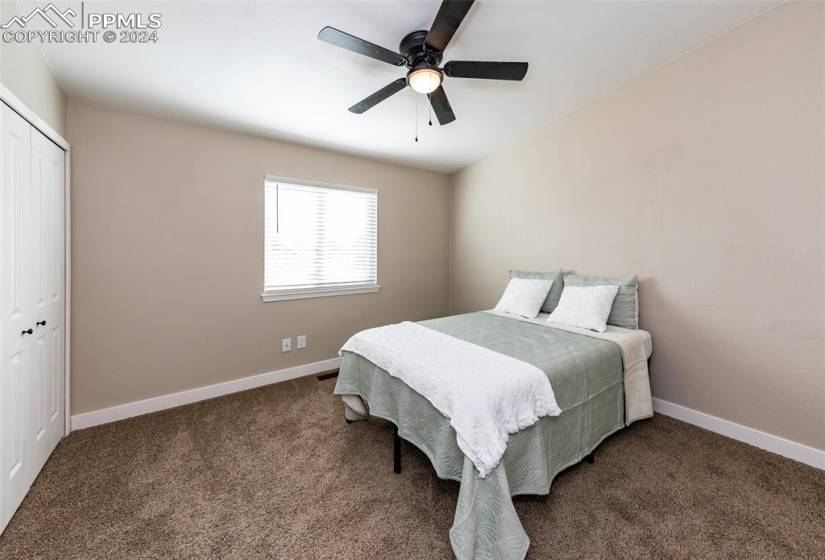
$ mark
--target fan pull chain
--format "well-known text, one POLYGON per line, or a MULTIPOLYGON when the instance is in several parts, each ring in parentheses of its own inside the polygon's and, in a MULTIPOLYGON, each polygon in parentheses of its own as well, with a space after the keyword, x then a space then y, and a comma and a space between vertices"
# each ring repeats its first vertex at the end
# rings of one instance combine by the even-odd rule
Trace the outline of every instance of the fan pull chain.
POLYGON ((419 102, 418 98, 416 98, 415 105, 415 142, 419 142, 418 133, 418 108, 419 102))
POLYGON ((429 126, 432 126, 432 106, 430 103, 429 110, 429 126))

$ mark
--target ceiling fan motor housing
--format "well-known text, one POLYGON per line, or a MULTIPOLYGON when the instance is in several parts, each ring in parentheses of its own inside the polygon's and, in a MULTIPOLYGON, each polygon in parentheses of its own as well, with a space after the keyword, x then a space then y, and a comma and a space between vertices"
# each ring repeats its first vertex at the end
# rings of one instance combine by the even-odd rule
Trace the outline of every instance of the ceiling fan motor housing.
POLYGON ((442 59, 442 53, 428 49, 425 44, 428 31, 424 30, 418 30, 410 33, 403 38, 399 46, 399 52, 406 60, 407 67, 411 68, 422 67, 438 67, 442 59))

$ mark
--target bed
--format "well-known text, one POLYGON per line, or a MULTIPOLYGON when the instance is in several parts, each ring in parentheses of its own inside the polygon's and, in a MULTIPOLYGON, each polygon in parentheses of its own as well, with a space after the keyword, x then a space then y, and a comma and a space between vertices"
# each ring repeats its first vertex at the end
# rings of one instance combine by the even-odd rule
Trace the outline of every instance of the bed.
POLYGON ((427 454, 439 478, 458 481, 461 487, 449 540, 457 559, 524 559, 530 542, 517 516, 511 497, 525 494, 546 495, 556 474, 588 457, 604 439, 634 421, 653 416, 647 365, 652 348, 650 335, 646 331, 609 327, 603 334, 549 324, 544 313, 533 319, 522 319, 488 310, 420 322, 421 326, 539 367, 550 380, 560 414, 541 417, 533 424, 510 435, 500 462, 482 477, 476 465, 460 450, 452 423, 431 402, 399 379, 358 353, 344 349, 335 393, 344 399, 346 419, 351 422, 375 416, 394 423, 399 436, 427 454))

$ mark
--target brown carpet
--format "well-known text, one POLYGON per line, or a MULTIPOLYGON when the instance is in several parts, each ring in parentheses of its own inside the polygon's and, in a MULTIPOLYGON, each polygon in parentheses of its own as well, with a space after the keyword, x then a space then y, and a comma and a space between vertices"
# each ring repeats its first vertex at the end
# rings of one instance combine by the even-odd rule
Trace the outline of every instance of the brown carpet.
MULTIPOLYGON (((405 445, 403 474, 394 476, 391 469, 392 428, 379 420, 346 425, 339 400, 331 395, 335 380, 318 381, 311 377, 74 433, 60 444, 0 540, 1 559, 262 558, 287 559, 422 559, 451 557, 448 535, 459 485, 437 479, 423 454, 405 445)), ((825 558, 825 473, 659 415, 616 434, 597 449, 595 465, 578 464, 558 477, 548 497, 517 497, 515 506, 532 542, 529 559, 825 558)))

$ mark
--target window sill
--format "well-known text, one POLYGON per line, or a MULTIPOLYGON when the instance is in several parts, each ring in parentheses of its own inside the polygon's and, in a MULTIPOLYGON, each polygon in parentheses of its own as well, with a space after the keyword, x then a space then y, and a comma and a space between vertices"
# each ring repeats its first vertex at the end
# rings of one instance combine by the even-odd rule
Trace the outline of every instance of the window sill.
POLYGON ((261 294, 261 298, 263 302, 269 302, 311 298, 337 296, 354 294, 375 293, 379 292, 380 286, 376 284, 367 284, 369 285, 345 286, 336 286, 288 289, 274 291, 267 291, 261 294))

